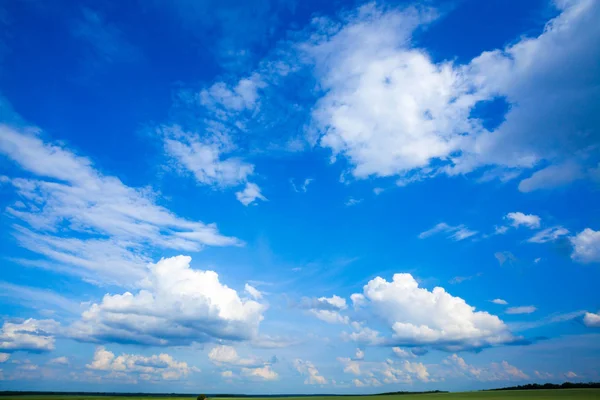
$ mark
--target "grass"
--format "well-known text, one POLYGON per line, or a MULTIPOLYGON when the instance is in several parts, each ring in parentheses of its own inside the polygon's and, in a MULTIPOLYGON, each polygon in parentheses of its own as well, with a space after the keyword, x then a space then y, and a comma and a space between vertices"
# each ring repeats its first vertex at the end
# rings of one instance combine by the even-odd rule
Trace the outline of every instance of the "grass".
MULTIPOLYGON (((527 399, 547 400, 560 399, 579 399, 583 400, 590 399, 596 399, 600 400, 600 389, 560 389, 556 390, 495 391, 452 393, 403 395, 369 396, 350 396, 340 397, 340 400, 463 400, 478 400, 527 399)), ((1 396, 0 400, 117 400, 195 400, 195 398, 177 397, 127 397, 109 396, 57 395, 23 395, 19 396, 1 396)), ((286 398, 282 400, 334 400, 331 396, 325 397, 314 396, 314 397, 286 398)), ((251 400, 277 400, 277 398, 252 398, 251 400)), ((216 400, 235 400, 235 398, 220 398, 216 400)), ((248 398, 238 398, 241 400, 249 400, 248 398)))

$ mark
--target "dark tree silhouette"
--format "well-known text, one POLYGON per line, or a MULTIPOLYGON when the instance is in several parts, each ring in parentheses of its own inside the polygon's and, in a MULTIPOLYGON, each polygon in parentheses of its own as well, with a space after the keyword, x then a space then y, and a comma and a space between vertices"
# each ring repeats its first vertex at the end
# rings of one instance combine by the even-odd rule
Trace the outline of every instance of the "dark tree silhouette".
POLYGON ((206 400, 207 398, 207 396, 203 394, 201 394, 197 396, 197 400, 206 400))

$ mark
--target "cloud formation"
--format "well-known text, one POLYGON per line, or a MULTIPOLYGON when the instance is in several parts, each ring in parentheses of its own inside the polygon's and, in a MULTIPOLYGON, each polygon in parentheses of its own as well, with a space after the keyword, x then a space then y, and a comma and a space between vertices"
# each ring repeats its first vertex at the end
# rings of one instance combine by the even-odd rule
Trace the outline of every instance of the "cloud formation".
POLYGON ((193 342, 205 342, 217 339, 246 340, 255 337, 266 307, 254 300, 241 298, 235 290, 221 283, 217 274, 212 271, 195 270, 190 267, 191 258, 186 255, 163 259, 148 267, 149 273, 140 291, 134 294, 129 292, 114 295, 106 294, 101 303, 94 303, 82 314, 82 318, 71 327, 71 335, 81 340, 90 341, 114 341, 124 343, 136 343, 161 346, 189 344, 193 342))

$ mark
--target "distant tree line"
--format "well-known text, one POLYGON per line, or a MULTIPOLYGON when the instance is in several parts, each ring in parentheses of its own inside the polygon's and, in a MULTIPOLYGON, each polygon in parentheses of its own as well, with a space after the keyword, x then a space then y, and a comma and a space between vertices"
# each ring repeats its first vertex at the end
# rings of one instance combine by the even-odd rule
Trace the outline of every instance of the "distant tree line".
POLYGON ((552 389, 567 389, 590 388, 600 388, 600 382, 578 383, 564 382, 566 383, 558 384, 547 383, 545 384, 531 384, 493 389, 489 389, 490 391, 511 390, 529 390, 552 389))

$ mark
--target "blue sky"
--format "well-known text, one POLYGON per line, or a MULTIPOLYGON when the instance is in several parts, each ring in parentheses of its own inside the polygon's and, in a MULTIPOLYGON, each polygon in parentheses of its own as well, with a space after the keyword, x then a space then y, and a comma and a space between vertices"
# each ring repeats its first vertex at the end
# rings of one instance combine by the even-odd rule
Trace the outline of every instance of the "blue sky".
POLYGON ((600 3, 592 0, 364 2, 228 1, 129 1, 123 6, 107 1, 22 1, 0 3, 0 316, 0 389, 173 392, 310 393, 365 393, 402 390, 468 390, 526 383, 600 380, 600 201, 600 113, 600 3))

